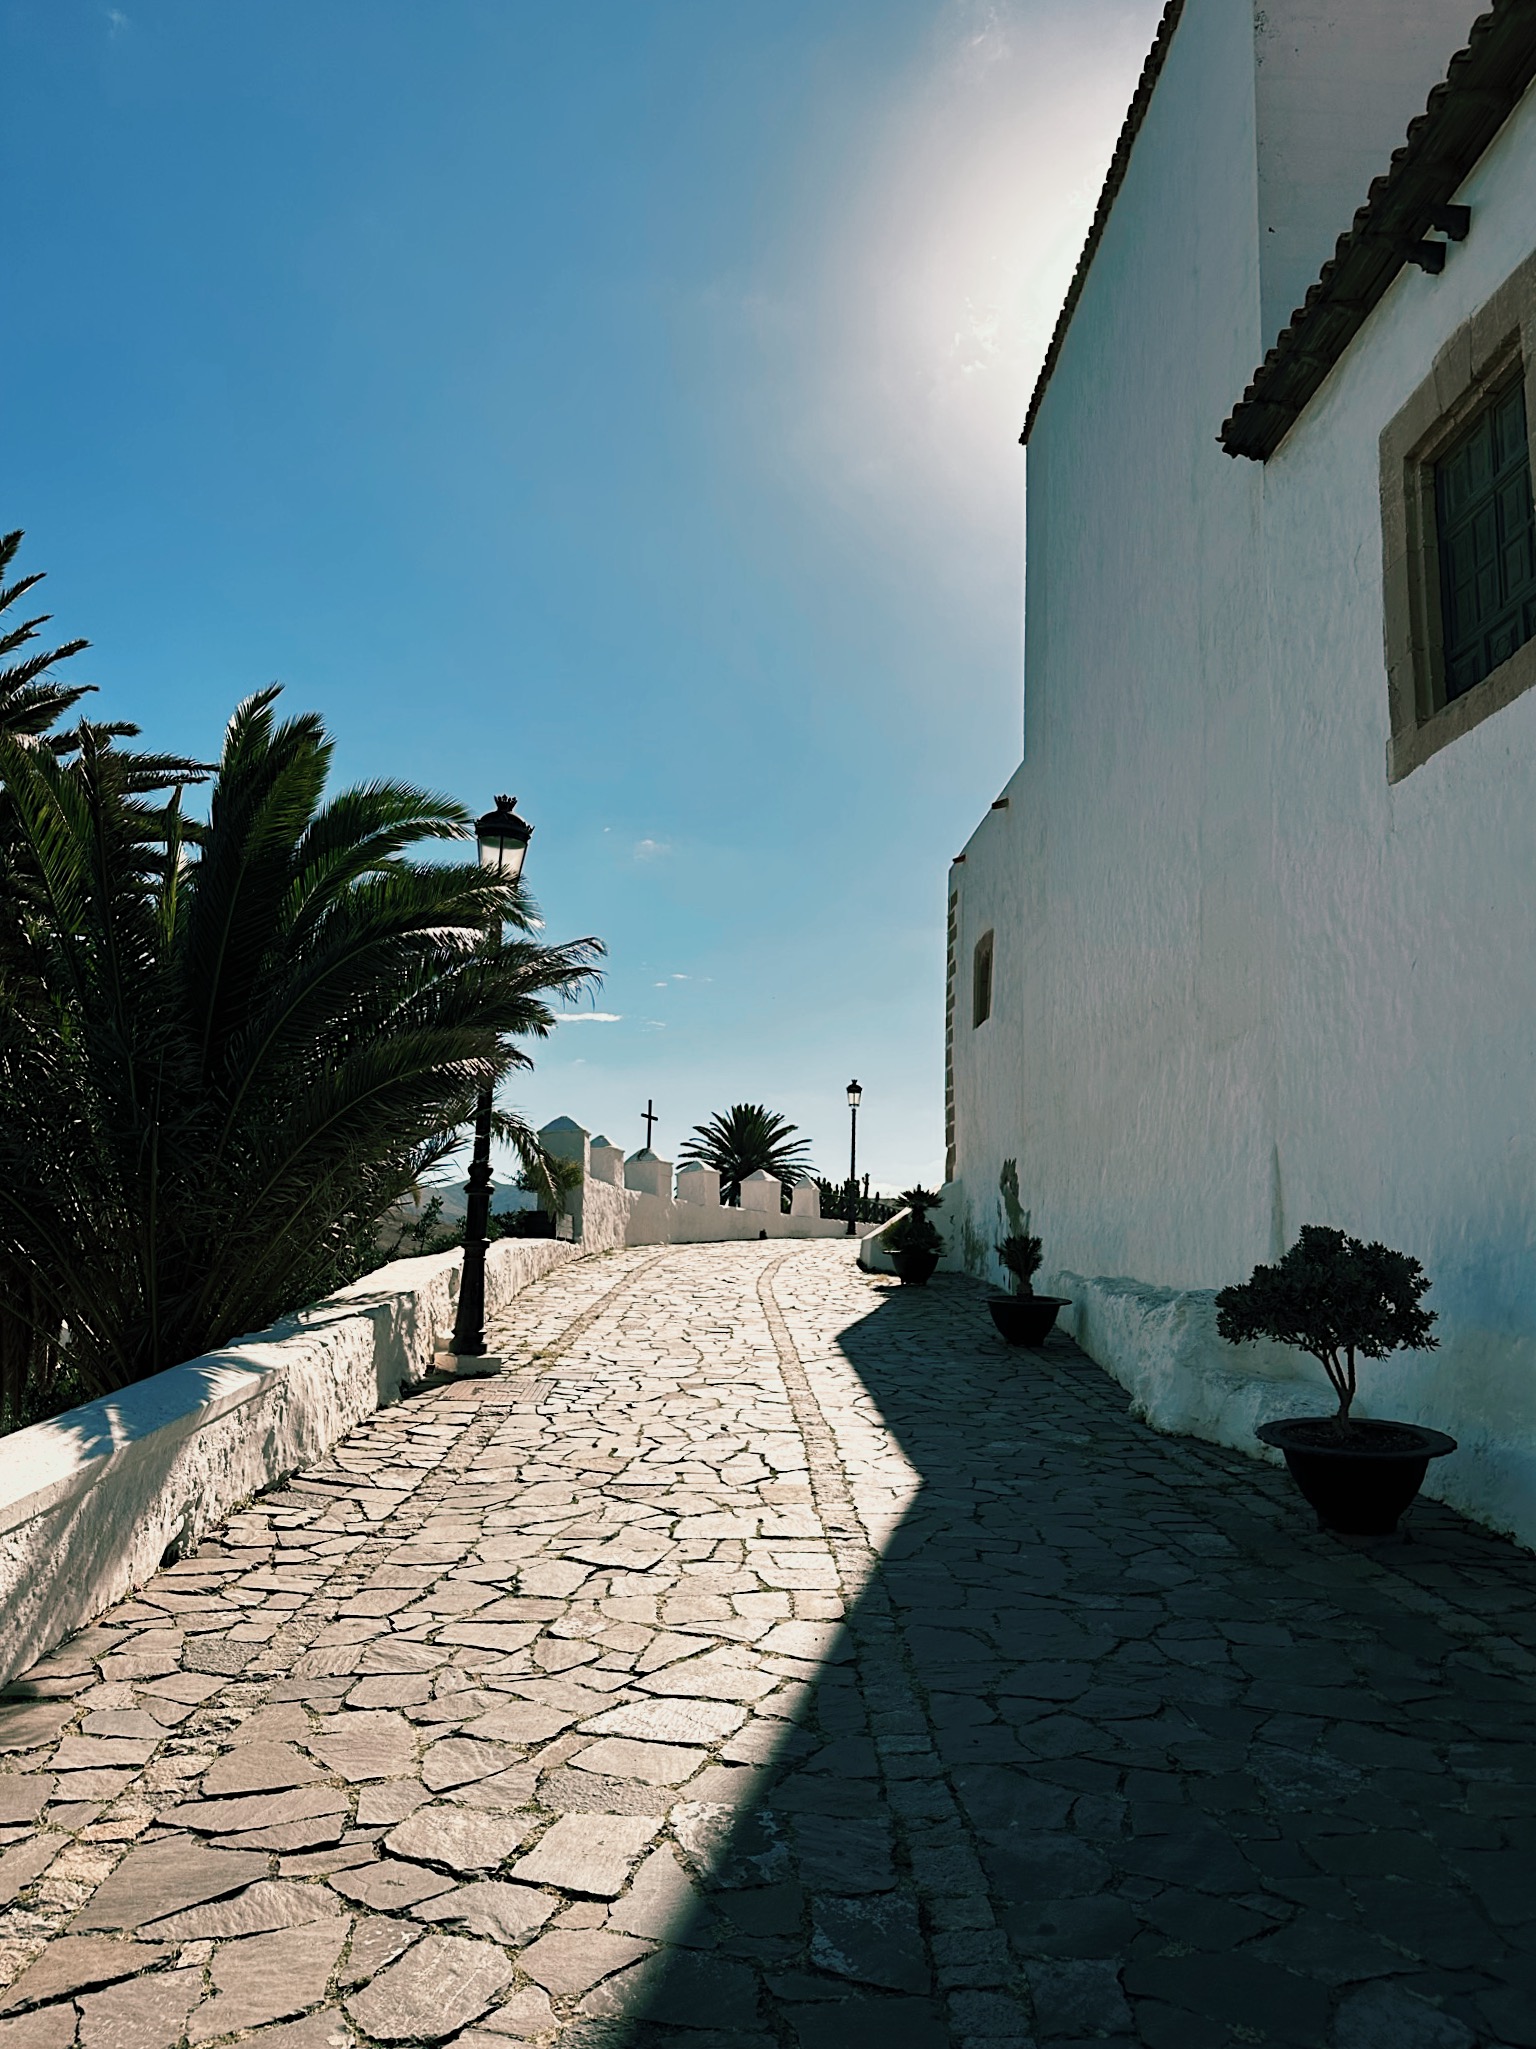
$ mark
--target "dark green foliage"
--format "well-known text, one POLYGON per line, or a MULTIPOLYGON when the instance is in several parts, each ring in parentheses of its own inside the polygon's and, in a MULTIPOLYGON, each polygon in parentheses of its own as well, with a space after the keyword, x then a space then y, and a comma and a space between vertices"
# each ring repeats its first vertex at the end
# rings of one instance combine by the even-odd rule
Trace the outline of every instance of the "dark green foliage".
POLYGON ((556 1217, 545 1210, 521 1210, 494 1213, 488 1222, 491 1238, 527 1239, 532 1238, 550 1239, 556 1236, 556 1217))
POLYGON ((463 1225, 440 1224, 445 1199, 439 1194, 431 1197, 409 1221, 400 1221, 391 1240, 385 1232, 381 1234, 381 1257, 386 1260, 418 1257, 449 1250, 463 1242, 463 1225))
POLYGON ((943 1238, 928 1216, 928 1208, 938 1205, 941 1198, 917 1188, 902 1198, 907 1205, 880 1236, 880 1241, 888 1252, 923 1252, 942 1253, 944 1246, 943 1238), (917 1202, 910 1201, 913 1194, 923 1199, 917 1202))
POLYGON ((569 1197, 581 1186, 582 1174, 579 1163, 540 1151, 537 1157, 527 1160, 515 1184, 522 1191, 537 1196, 542 1210, 553 1217, 563 1214, 569 1209, 569 1197))
MULTIPOLYGON (((13 622, 0 616, 0 731, 10 736, 37 738, 49 733, 63 715, 95 686, 62 684, 51 675, 52 668, 87 648, 88 641, 77 639, 50 650, 36 650, 13 662, 9 659, 37 638, 38 629, 49 622, 50 615, 42 614, 13 622)), ((5 580, 24 536, 18 529, 0 537, 0 615, 4 614, 43 580, 42 573, 34 573, 7 584, 5 580)), ((50 738, 46 744, 58 751, 70 751, 69 739, 50 738)))
POLYGON ((1339 1399, 1338 1421, 1347 1424, 1356 1393, 1356 1357, 1379 1361, 1395 1349, 1434 1349, 1439 1341, 1430 1333, 1436 1312, 1421 1309, 1420 1300, 1431 1284, 1416 1259, 1377 1243, 1365 1243, 1330 1227, 1304 1226, 1296 1243, 1275 1266, 1257 1265, 1249 1281, 1223 1289, 1216 1297, 1219 1334, 1233 1345, 1265 1338, 1305 1350, 1322 1364, 1339 1399))
MULTIPOLYGON (((23 536, 16 531, 0 536, 0 737, 56 763, 78 756, 87 732, 100 744, 134 736, 136 728, 122 724, 52 730, 95 686, 61 683, 52 671, 88 646, 78 639, 50 649, 32 647, 49 616, 6 617, 43 579, 36 573, 6 583, 23 536)), ((0 1239, 0 1429, 14 1428, 57 1412, 82 1397, 77 1368, 60 1343, 61 1327, 33 1273, 10 1260, 0 1239)), ((49 916, 47 896, 11 793, 0 780, 0 1012, 30 1013, 33 1027, 46 1029, 50 1009, 35 977, 36 938, 49 916)), ((115 761, 125 800, 126 856, 142 876, 173 815, 164 801, 166 790, 204 777, 199 765, 173 757, 151 757, 118 751, 115 761)))
POLYGON ((940 1192, 929 1190, 917 1185, 901 1193, 899 1200, 902 1206, 925 1218, 928 1211, 942 1205, 943 1197, 940 1192))
POLYGON ((719 1172, 722 1201, 739 1206, 742 1179, 764 1170, 790 1186, 813 1178, 814 1170, 808 1158, 809 1142, 796 1136, 797 1127, 760 1104, 739 1104, 693 1128, 696 1135, 685 1142, 679 1152, 680 1161, 696 1161, 719 1172))
POLYGON ((1001 1263, 1014 1279, 1016 1294, 1029 1295, 1033 1293, 1032 1281, 1042 1262, 1043 1250, 1041 1238, 1030 1231, 1031 1212, 1025 1211, 1018 1228, 1003 1238, 995 1248, 1001 1263))
MULTIPOLYGON (((825 1218, 846 1220, 848 1213, 848 1182, 835 1183, 818 1174, 816 1181, 820 1198, 820 1215, 825 1218)), ((887 1197, 858 1192, 855 1203, 855 1221, 876 1224, 885 1222, 895 1215, 901 1204, 887 1197)))
MULTIPOLYGON (((0 1289, 7 1318, 57 1363, 73 1400, 94 1397, 259 1328, 377 1263, 379 1222, 424 1174, 454 1150, 482 1086, 529 1062, 505 1036, 546 1034, 553 1022, 542 996, 576 990, 591 976, 598 944, 534 945, 530 899, 471 862, 420 861, 416 848, 465 837, 470 821, 462 806, 395 782, 324 794, 332 746, 315 716, 275 723, 271 689, 242 705, 229 726, 206 828, 184 827, 177 805, 148 803, 154 766, 119 751, 107 729, 81 726, 72 759, 0 732, 0 770, 22 878, 0 897, 0 1289), (513 929, 505 945, 484 938, 497 918, 513 929)), ((498 1128, 537 1154, 532 1134, 505 1117, 498 1128)))
POLYGON ((999 1174, 999 1197, 1006 1229, 995 1247, 998 1258, 1012 1277, 1016 1295, 1033 1295, 1032 1279, 1042 1262, 1043 1252, 1041 1241, 1030 1229, 1032 1212, 1021 1209, 1017 1161, 1011 1158, 1003 1160, 999 1174))

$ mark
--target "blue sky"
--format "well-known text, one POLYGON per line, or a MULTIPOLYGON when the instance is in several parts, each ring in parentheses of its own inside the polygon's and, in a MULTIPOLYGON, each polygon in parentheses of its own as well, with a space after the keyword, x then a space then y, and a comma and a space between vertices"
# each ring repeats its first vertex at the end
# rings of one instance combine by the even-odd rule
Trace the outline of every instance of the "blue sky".
POLYGON ((1019 758, 1022 458, 1017 427, 1156 16, 1156 0, 621 0, 552 8, 509 0, 126 1, 0 0, 8 288, 0 305, 0 522, 24 527, 60 632, 86 634, 102 713, 138 719, 150 744, 210 755, 237 699, 273 679, 331 724, 342 778, 400 774, 481 807, 508 788, 537 827, 527 874, 554 935, 600 934, 611 956, 595 1016, 562 1025, 512 1095, 539 1122, 562 1112, 634 1149, 647 1096, 662 1112, 656 1146, 671 1157, 692 1123, 735 1100, 764 1100, 803 1126, 829 1172, 846 1160, 845 1080, 864 1081, 863 1164, 887 1187, 942 1173, 943 898, 946 863, 1019 758))

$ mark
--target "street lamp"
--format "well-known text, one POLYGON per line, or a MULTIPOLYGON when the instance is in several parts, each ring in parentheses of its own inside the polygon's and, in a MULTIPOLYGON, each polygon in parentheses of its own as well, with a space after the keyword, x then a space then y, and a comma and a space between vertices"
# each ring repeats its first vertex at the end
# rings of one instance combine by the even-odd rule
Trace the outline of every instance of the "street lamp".
MULTIPOLYGON (((451 1349, 456 1357, 484 1359, 485 1270, 490 1206, 490 1148, 493 1102, 493 1089, 488 1082, 479 1093, 472 1157, 468 1175, 463 1265, 451 1349)), ((498 794, 494 809, 475 821, 479 865, 506 881, 515 882, 520 877, 533 827, 515 811, 516 799, 498 794)), ((488 943, 500 944, 500 920, 488 936, 488 943)))
POLYGON ((856 1142, 857 1116, 862 1094, 860 1083, 855 1078, 847 1086, 847 1100, 850 1110, 850 1165, 848 1187, 848 1218, 846 1236, 855 1236, 857 1200, 856 1142))
POLYGON ((516 798, 498 794, 493 810, 481 816, 476 822, 476 837, 480 865, 509 881, 516 881, 520 876, 533 827, 516 812, 516 798))

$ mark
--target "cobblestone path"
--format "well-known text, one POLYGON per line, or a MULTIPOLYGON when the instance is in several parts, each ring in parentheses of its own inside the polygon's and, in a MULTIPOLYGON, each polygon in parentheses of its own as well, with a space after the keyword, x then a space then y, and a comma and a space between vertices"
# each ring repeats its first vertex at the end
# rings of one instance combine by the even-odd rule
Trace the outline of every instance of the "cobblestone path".
POLYGON ((497 1334, 514 1364, 499 1378, 418 1396, 380 1415, 10 1687, 0 1722, 0 2049, 163 2049, 235 2040, 278 2049, 456 2040, 470 2049, 657 2042, 683 2049, 982 2049, 1111 2041, 1183 2049, 1272 2042, 1312 2049, 1445 2049, 1536 2044, 1536 1560, 1426 1504, 1409 1517, 1410 1541, 1350 1545, 1315 1533, 1282 1473, 1133 1423, 1120 1391, 1060 1337, 1041 1354, 1008 1351, 992 1334, 977 1286, 945 1276, 921 1292, 858 1274, 840 1243, 641 1250, 563 1268, 518 1301, 497 1334))

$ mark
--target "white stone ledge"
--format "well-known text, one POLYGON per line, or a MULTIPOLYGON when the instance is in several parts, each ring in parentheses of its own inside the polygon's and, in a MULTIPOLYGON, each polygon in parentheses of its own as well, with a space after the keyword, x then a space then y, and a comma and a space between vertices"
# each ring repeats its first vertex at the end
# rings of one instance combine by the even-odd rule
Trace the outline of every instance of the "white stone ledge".
MULTIPOLYGON (((865 1272, 891 1274, 896 1271, 893 1257, 885 1243, 885 1233, 895 1222, 906 1217, 911 1213, 903 1207, 882 1225, 856 1225, 858 1248, 857 1263, 865 1272)), ((842 1226, 846 1231, 846 1219, 842 1226)))
MULTIPOLYGON (((170 1544, 192 1545, 242 1502, 310 1462, 427 1368, 455 1313, 461 1252, 394 1262, 276 1326, 47 1421, 0 1438, 0 1683, 7 1681, 153 1574, 170 1544)), ((581 1254, 582 1247, 554 1240, 498 1240, 487 1255, 487 1313, 491 1315, 532 1281, 581 1254)))
MULTIPOLYGON (((1262 1343, 1231 1347, 1216 1332, 1215 1291, 1162 1289, 1125 1278, 1083 1277, 1060 1271, 1039 1289, 1072 1299, 1058 1320, 1086 1353, 1129 1392, 1133 1412, 1159 1432, 1193 1435, 1279 1465, 1282 1455, 1259 1442, 1253 1433, 1262 1422, 1304 1414, 1332 1413, 1336 1401, 1319 1366, 1291 1347, 1262 1343)), ((1503 1434, 1457 1413, 1454 1369, 1426 1382, 1400 1356, 1365 1369, 1367 1383, 1356 1403, 1357 1414, 1397 1418, 1448 1432, 1460 1441, 1457 1453, 1431 1463, 1423 1492, 1529 1547, 1536 1548, 1536 1446, 1515 1427, 1503 1434)))

